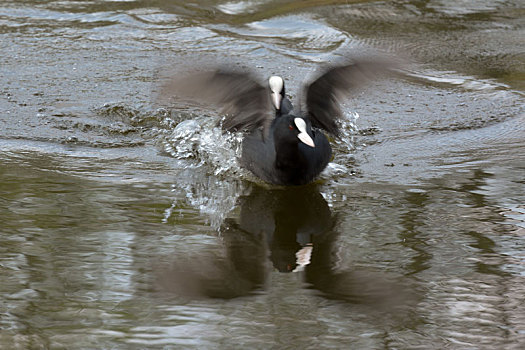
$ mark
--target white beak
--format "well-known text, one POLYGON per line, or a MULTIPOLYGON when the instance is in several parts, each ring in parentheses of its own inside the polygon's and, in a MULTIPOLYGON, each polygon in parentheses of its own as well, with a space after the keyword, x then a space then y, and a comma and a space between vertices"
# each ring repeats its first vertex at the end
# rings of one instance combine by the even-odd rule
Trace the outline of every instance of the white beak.
POLYGON ((282 78, 278 76, 271 76, 269 79, 269 85, 271 93, 271 99, 274 106, 277 110, 279 110, 282 99, 282 95, 281 94, 283 90, 284 86, 284 82, 282 78))
POLYGON ((274 106, 278 111, 280 109, 281 99, 282 101, 282 96, 278 93, 272 92, 271 95, 271 99, 274 106))
POLYGON ((298 137, 300 141, 307 145, 311 147, 315 147, 315 144, 313 140, 308 134, 306 131, 306 125, 305 121, 301 118, 296 118, 295 117, 294 122, 297 127, 299 131, 298 137))

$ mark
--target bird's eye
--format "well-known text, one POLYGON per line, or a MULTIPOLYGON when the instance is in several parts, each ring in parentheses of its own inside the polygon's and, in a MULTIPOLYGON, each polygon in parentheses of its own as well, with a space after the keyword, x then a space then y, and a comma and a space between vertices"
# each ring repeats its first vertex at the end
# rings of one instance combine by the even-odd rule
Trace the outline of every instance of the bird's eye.
POLYGON ((294 128, 290 123, 289 128, 290 130, 294 130, 294 128))

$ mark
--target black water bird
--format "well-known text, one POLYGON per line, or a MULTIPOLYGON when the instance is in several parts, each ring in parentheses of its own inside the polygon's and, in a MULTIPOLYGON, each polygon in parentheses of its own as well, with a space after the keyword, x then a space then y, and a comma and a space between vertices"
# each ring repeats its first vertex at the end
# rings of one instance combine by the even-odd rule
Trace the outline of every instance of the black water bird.
POLYGON ((267 86, 262 85, 249 73, 226 69, 218 69, 209 73, 195 74, 183 79, 174 79, 166 85, 165 93, 169 93, 215 103, 223 107, 222 128, 228 131, 245 131, 242 149, 241 165, 266 182, 281 185, 302 185, 312 182, 325 169, 331 158, 333 152, 324 131, 336 137, 340 132, 337 120, 343 116, 337 98, 341 95, 357 88, 380 72, 385 72, 390 65, 381 59, 360 60, 348 61, 320 70, 313 80, 304 86, 306 113, 294 108, 290 100, 286 97, 284 79, 278 76, 269 77, 267 86))

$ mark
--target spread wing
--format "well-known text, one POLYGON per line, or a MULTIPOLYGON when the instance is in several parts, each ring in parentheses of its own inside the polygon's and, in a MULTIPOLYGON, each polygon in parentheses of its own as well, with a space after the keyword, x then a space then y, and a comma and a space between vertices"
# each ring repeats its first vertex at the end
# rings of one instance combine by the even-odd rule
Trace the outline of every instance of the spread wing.
POLYGON ((332 134, 338 137, 339 129, 336 119, 341 118, 342 114, 338 101, 338 97, 343 94, 355 91, 380 74, 388 71, 393 67, 392 63, 382 59, 371 59, 367 60, 358 60, 341 64, 341 65, 329 67, 321 70, 311 83, 305 87, 306 93, 306 103, 309 115, 313 126, 323 129, 332 134))
POLYGON ((223 129, 230 131, 251 131, 258 128, 267 128, 271 122, 269 91, 259 83, 250 73, 221 69, 210 72, 193 74, 185 78, 171 78, 161 91, 163 95, 169 94, 188 99, 201 103, 210 103, 219 107, 225 116, 222 122, 223 129))

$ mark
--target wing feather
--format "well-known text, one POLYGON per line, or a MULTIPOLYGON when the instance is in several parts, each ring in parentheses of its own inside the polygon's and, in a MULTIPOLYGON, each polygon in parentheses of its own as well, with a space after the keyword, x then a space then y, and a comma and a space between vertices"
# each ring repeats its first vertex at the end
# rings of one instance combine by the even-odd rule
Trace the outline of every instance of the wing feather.
POLYGON ((328 67, 319 71, 319 72, 310 84, 305 87, 306 102, 309 115, 313 126, 323 129, 335 136, 339 136, 339 130, 337 119, 342 118, 342 113, 338 100, 341 95, 356 91, 368 82, 382 73, 389 71, 394 66, 384 59, 371 59, 365 60, 361 60, 350 61, 334 66, 328 67))
POLYGON ((269 92, 249 73, 223 69, 218 69, 214 71, 192 74, 183 78, 171 78, 164 86, 162 95, 174 95, 180 98, 189 99, 200 104, 212 104, 221 108, 221 113, 225 115, 222 121, 222 128, 229 131, 252 131, 258 128, 267 128, 271 122, 271 115, 269 111, 269 92))

